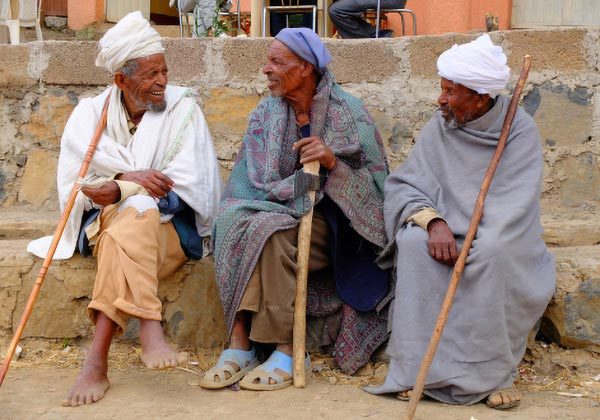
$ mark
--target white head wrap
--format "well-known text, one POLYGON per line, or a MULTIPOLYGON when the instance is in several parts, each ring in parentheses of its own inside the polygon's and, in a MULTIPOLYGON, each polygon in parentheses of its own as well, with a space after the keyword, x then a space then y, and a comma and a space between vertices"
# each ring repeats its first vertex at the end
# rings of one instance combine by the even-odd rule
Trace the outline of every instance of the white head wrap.
POLYGON ((107 31, 99 42, 100 50, 95 63, 97 67, 105 67, 112 75, 118 70, 129 60, 164 52, 164 49, 160 41, 161 37, 155 29, 150 26, 149 22, 144 19, 140 11, 135 11, 130 13, 121 19, 114 27, 107 31))
POLYGON ((454 45, 439 56, 437 63, 439 76, 456 83, 461 84, 481 94, 488 94, 492 97, 497 96, 506 85, 510 75, 510 68, 506 65, 507 59, 501 46, 494 45, 488 34, 483 34, 473 41, 462 45, 454 45))

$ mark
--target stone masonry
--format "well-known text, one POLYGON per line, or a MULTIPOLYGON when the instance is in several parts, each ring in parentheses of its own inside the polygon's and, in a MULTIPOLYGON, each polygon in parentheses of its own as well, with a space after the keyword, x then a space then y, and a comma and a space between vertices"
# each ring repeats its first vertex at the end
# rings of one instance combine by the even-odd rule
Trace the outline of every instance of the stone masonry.
MULTIPOLYGON (((504 45, 513 74, 510 89, 518 74, 524 53, 533 56, 533 66, 522 104, 537 120, 544 144, 545 168, 542 197, 545 239, 556 256, 559 276, 558 288, 542 322, 542 333, 565 346, 600 346, 600 29, 569 29, 493 32, 493 40, 504 45)), ((42 261, 24 251, 28 239, 51 233, 59 216, 56 194, 55 177, 62 130, 74 106, 83 98, 99 94, 110 81, 108 73, 94 66, 96 42, 52 41, 0 47, 0 336, 10 334, 17 323, 42 261)), ((334 58, 332 68, 343 88, 363 99, 382 133, 392 169, 399 166, 406 157, 426 120, 435 112, 439 81, 436 70, 436 57, 454 43, 470 41, 475 35, 450 34, 377 40, 326 40, 334 58)), ((212 133, 224 181, 230 172, 244 132, 248 114, 268 92, 261 68, 265 61, 269 39, 165 39, 171 82, 195 88, 212 133)), ((187 264, 161 285, 165 323, 172 339, 181 345, 209 347, 221 344, 226 338, 211 260, 187 264)), ((77 257, 53 264, 24 335, 51 338, 86 337, 92 330, 84 312, 93 285, 94 260, 77 257)), ((136 336, 136 323, 131 323, 125 337, 136 336)))

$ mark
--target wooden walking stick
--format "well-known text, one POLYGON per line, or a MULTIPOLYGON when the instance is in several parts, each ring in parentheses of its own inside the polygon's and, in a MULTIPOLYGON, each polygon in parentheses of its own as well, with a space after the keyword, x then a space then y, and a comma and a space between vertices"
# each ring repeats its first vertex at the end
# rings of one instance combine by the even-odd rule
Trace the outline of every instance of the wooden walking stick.
MULTIPOLYGON (((306 349, 306 309, 308 268, 310 249, 313 209, 302 217, 299 227, 298 236, 298 248, 297 263, 298 267, 295 302, 293 328, 293 383, 295 387, 304 388, 306 384, 305 369, 304 365, 306 349)), ((303 165, 303 172, 318 176, 320 167, 319 161, 313 161, 303 165)), ((315 201, 315 191, 309 191, 308 195, 313 205, 315 201)), ((309 135, 307 125, 300 129, 304 129, 303 138, 309 135)))
MULTIPOLYGON (((59 222, 54 234, 48 251, 33 287, 19 324, 15 332, 6 356, 3 361, 0 371, 0 386, 2 385, 11 361, 26 324, 30 316, 49 267, 52 263, 52 259, 64 230, 79 190, 77 180, 73 186, 59 222)), ((107 120, 107 115, 110 93, 104 105, 101 115, 79 171, 78 179, 83 179, 86 175, 94 153, 107 120)))
POLYGON ((531 64, 530 55, 525 55, 523 66, 513 94, 508 111, 506 115, 496 149, 483 180, 463 246, 454 267, 452 275, 432 336, 421 364, 409 402, 405 419, 412 420, 424 388, 425 381, 449 314, 458 285, 462 275, 469 252, 483 214, 484 202, 502 153, 504 149, 517 108, 523 88, 529 72, 531 64))

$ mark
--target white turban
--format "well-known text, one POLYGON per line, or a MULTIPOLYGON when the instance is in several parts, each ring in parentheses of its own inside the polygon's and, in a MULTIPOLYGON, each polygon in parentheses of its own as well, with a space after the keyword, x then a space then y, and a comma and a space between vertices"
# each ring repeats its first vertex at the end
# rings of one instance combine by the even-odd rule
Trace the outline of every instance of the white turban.
POLYGON ((492 97, 497 96, 507 84, 510 74, 510 68, 506 65, 507 59, 501 46, 494 45, 488 34, 483 34, 473 41, 462 45, 454 45, 439 56, 437 63, 438 73, 441 77, 465 86, 481 94, 488 94, 492 97))
POLYGON ((100 67, 105 67, 112 75, 118 70, 129 60, 164 52, 164 49, 160 41, 161 37, 155 29, 150 26, 149 22, 144 19, 140 11, 135 11, 130 13, 121 19, 114 27, 107 31, 99 42, 100 50, 95 64, 100 67))

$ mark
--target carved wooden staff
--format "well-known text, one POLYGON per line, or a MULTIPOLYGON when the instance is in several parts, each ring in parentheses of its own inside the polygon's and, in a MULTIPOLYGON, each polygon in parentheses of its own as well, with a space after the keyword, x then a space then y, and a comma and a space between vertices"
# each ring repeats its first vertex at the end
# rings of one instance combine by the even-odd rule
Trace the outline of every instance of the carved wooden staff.
POLYGON ((463 246, 454 267, 453 273, 430 341, 420 367, 410 399, 405 419, 412 420, 423 391, 425 381, 447 320, 459 282, 461 278, 469 252, 483 214, 483 208, 485 199, 506 143, 517 108, 523 88, 529 72, 531 64, 530 56, 526 54, 521 72, 513 93, 508 111, 506 115, 496 149, 483 180, 463 246))
MULTIPOLYGON (((306 318, 307 282, 313 213, 313 207, 309 212, 302 217, 299 227, 298 236, 298 248, 297 263, 298 267, 294 313, 293 332, 293 383, 295 387, 304 388, 306 384, 305 370, 304 361, 305 362, 306 318)), ((319 161, 313 161, 303 165, 304 172, 310 174, 315 175, 319 174, 320 165, 319 161)), ((308 137, 310 134, 310 126, 306 125, 300 128, 303 137, 308 137)), ((315 191, 309 191, 308 196, 313 205, 315 201, 315 191)))
MULTIPOLYGON (((30 316, 49 267, 52 263, 52 259, 64 230, 78 193, 79 188, 77 180, 73 186, 59 222, 54 234, 48 251, 33 287, 19 324, 12 339, 9 349, 0 369, 0 384, 1 386, 8 370, 11 361, 26 324, 30 316)), ((101 115, 79 171, 78 179, 83 179, 86 175, 101 135, 106 125, 110 92, 104 104, 101 115)))

